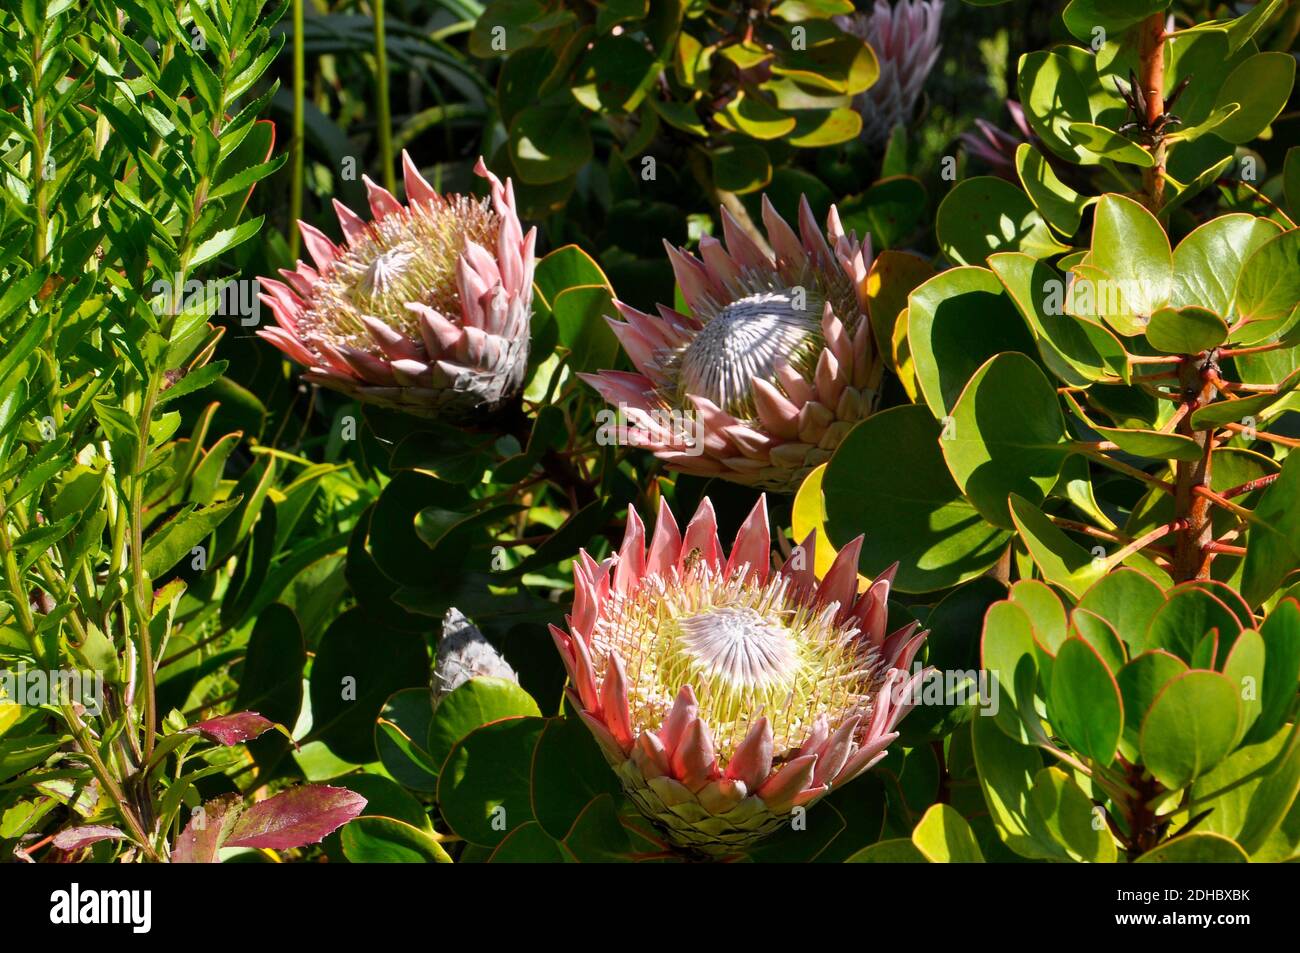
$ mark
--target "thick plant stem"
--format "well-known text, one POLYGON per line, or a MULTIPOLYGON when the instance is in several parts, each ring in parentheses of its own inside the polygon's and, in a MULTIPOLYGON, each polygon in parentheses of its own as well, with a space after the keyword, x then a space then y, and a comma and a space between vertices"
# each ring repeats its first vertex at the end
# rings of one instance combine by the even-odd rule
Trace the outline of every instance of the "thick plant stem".
POLYGON ((299 254, 301 235, 296 223, 302 218, 304 182, 305 143, 304 138, 305 110, 305 62, 304 7, 306 0, 293 0, 292 18, 293 26, 293 95, 294 107, 291 144, 292 158, 289 237, 290 259, 296 259, 299 254))
POLYGON ((1190 412, 1216 399, 1216 388, 1206 379, 1214 374, 1213 366, 1202 366, 1200 362, 1187 361, 1180 368, 1180 382, 1189 410, 1180 423, 1177 432, 1196 441, 1202 449, 1201 459, 1194 461, 1179 461, 1176 466, 1175 493, 1175 510, 1179 519, 1185 521, 1185 528, 1178 533, 1174 556, 1174 578, 1176 582, 1208 578, 1212 553, 1208 547, 1213 538, 1210 501, 1197 487, 1209 490, 1214 439, 1212 431, 1192 429, 1190 412))
MULTIPOLYGON (((1163 94, 1165 67, 1163 46, 1165 38, 1165 13, 1161 11, 1150 16, 1140 25, 1139 46, 1140 74, 1139 79, 1146 104, 1145 122, 1148 128, 1153 127, 1164 112, 1164 98, 1163 94)), ((1162 136, 1150 148, 1154 164, 1144 172, 1144 198, 1146 206, 1154 213, 1158 213, 1164 202, 1164 177, 1166 162, 1166 147, 1162 136)))
POLYGON ((374 0, 373 7, 374 32, 376 63, 378 138, 382 173, 385 186, 390 193, 396 193, 396 182, 394 170, 388 76, 384 0, 374 0))

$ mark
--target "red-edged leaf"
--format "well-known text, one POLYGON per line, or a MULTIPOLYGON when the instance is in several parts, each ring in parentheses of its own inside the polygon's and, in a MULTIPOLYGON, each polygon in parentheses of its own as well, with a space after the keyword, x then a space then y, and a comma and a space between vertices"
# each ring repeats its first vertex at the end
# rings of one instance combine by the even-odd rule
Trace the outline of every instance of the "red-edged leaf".
POLYGON ((54 835, 52 842, 53 846, 60 850, 71 851, 86 847, 99 841, 123 839, 125 835, 115 827, 98 825, 88 825, 79 827, 66 829, 54 835))
POLYGON ((194 724, 185 730, 197 732, 207 739, 226 746, 231 746, 254 739, 274 726, 275 723, 255 712, 248 711, 229 714, 194 724))
POLYGON ((322 785, 305 785, 292 788, 248 808, 239 819, 224 846, 239 846, 283 850, 315 843, 360 814, 367 802, 365 798, 350 790, 322 785))
POLYGON ((217 797, 205 803, 191 814, 189 822, 177 841, 171 857, 171 863, 216 863, 219 849, 223 846, 223 841, 239 815, 241 804, 239 795, 230 794, 217 797))

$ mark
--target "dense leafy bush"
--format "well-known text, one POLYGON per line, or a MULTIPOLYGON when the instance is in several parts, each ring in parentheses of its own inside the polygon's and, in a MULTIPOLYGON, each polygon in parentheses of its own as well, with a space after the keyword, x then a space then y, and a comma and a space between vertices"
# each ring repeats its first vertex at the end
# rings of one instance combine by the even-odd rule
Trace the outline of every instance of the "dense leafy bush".
POLYGON ((0 15, 0 276, 0 844, 7 859, 205 862, 283 858, 415 862, 744 859, 758 861, 1276 861, 1300 857, 1300 461, 1300 228, 1300 155, 1293 140, 1296 3, 897 0, 706 4, 674 0, 307 3, 20 0, 0 15))

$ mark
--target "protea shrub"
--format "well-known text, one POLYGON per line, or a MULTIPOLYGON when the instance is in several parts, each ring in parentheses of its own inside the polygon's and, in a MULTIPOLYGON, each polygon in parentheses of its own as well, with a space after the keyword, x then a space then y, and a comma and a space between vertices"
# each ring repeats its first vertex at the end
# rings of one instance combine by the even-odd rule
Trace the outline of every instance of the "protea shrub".
POLYGON ((835 207, 830 208, 826 235, 817 224, 806 198, 801 200, 797 234, 764 197, 761 213, 775 257, 760 247, 724 208, 721 214, 725 242, 706 235, 700 242, 700 258, 665 243, 689 315, 661 305, 653 316, 616 301, 624 321, 609 320, 637 372, 604 371, 583 377, 636 426, 639 441, 673 469, 791 493, 814 467, 827 461, 853 425, 873 413, 878 403, 882 369, 867 316, 867 275, 872 256, 869 236, 863 241, 844 231, 835 207), (684 419, 696 422, 696 428, 675 425, 684 419))
POLYGON ((835 18, 838 26, 868 43, 876 54, 880 70, 878 81, 854 99, 854 107, 863 117, 862 140, 875 148, 886 143, 895 125, 908 125, 912 118, 925 82, 940 53, 939 32, 944 0, 877 0, 870 13, 863 11, 835 18))
POLYGON ((914 623, 887 633, 887 602, 892 570, 858 593, 857 560, 862 537, 842 549, 823 580, 813 574, 815 537, 810 535, 778 571, 772 571, 766 500, 761 498, 739 530, 729 556, 720 547, 713 507, 706 497, 683 533, 664 502, 647 552, 644 525, 632 510, 619 554, 599 564, 583 551, 574 564, 575 600, 567 631, 550 627, 569 675, 568 700, 591 730, 629 797, 676 849, 704 856, 734 856, 790 820, 792 809, 807 806, 870 768, 883 757, 924 673, 905 675, 925 637, 914 623))
POLYGON ((334 205, 345 240, 339 245, 307 222, 298 223, 313 265, 299 261, 293 270, 281 269, 284 281, 260 278, 277 324, 256 332, 305 368, 303 378, 368 402, 422 416, 461 421, 499 409, 520 391, 527 363, 534 266, 535 228, 523 235, 510 180, 503 185, 479 160, 475 172, 490 182, 490 199, 438 194, 403 152, 406 205, 365 176, 372 218, 368 223, 336 199, 334 205))

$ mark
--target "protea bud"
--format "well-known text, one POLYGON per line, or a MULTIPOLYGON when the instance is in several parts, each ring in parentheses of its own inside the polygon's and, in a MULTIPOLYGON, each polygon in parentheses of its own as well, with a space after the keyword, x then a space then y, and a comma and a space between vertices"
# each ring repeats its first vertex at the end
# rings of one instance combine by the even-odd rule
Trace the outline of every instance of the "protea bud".
POLYGON ((939 55, 939 29, 944 0, 897 0, 892 4, 883 0, 876 0, 871 13, 861 12, 834 18, 840 28, 866 41, 876 54, 880 69, 879 78, 869 89, 855 97, 854 107, 863 117, 862 139, 872 146, 878 147, 886 143, 895 125, 907 125, 911 119, 924 84, 939 55))
POLYGON ((478 628, 459 610, 453 607, 447 610, 443 617, 441 637, 437 647, 436 661, 432 682, 435 707, 445 697, 461 685, 475 677, 494 677, 518 683, 517 673, 478 628))
POLYGON ((756 244, 725 209, 721 210, 725 244, 709 236, 700 241, 700 258, 667 245, 675 276, 691 313, 686 315, 660 304, 656 317, 616 301, 625 322, 609 321, 638 373, 607 371, 583 377, 636 426, 637 440, 674 468, 787 493, 793 491, 811 469, 826 461, 855 423, 871 414, 877 405, 882 368, 866 315, 866 278, 871 258, 870 240, 845 234, 834 206, 829 212, 827 237, 818 226, 806 198, 801 200, 797 234, 764 198, 762 215, 776 260, 756 244))
POLYGON ((261 277, 277 326, 260 329, 257 333, 307 369, 302 377, 365 401, 419 415, 461 420, 500 408, 521 389, 527 361, 534 261, 535 228, 523 235, 509 179, 504 185, 479 160, 475 172, 490 182, 490 200, 461 195, 438 195, 403 152, 406 205, 365 176, 373 219, 367 223, 337 200, 333 202, 345 239, 339 246, 310 224, 298 223, 315 267, 299 261, 294 270, 280 270, 285 282, 261 277))
POLYGON ((1012 100, 1007 100, 1006 105, 1016 127, 1016 133, 1009 133, 984 119, 975 119, 976 130, 964 132, 960 137, 963 146, 971 157, 976 158, 988 165, 994 174, 1013 182, 1018 182, 1015 161, 1016 152, 1021 144, 1027 142, 1038 143, 1038 139, 1029 127, 1020 104, 1012 100))
POLYGON ((550 627, 569 674, 568 700, 591 730, 629 797, 675 847, 716 857, 742 851, 789 820, 792 808, 806 807, 882 759, 923 673, 904 675, 925 637, 914 623, 887 635, 887 601, 892 569, 859 595, 856 570, 861 537, 844 547, 821 582, 814 577, 814 534, 798 547, 780 571, 772 572, 766 500, 760 499, 738 533, 729 556, 720 547, 713 508, 706 497, 683 534, 664 503, 647 553, 643 523, 631 510, 620 553, 599 565, 583 551, 574 565, 575 600, 567 631, 550 627))

